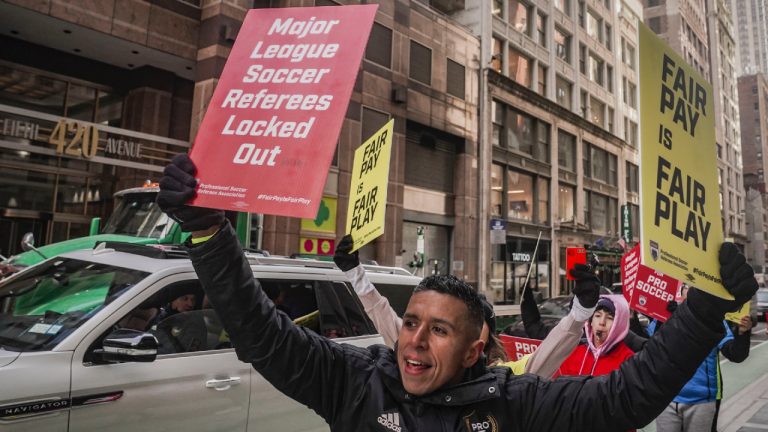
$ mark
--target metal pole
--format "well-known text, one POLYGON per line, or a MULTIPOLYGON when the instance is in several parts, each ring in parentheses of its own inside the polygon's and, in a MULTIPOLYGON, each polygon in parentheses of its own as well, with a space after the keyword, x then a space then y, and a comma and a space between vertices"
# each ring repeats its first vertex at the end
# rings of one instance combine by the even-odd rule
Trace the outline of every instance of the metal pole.
POLYGON ((540 230, 538 237, 530 264, 528 273, 522 289, 520 294, 522 299, 530 278, 531 272, 535 263, 540 240, 542 233, 540 230))

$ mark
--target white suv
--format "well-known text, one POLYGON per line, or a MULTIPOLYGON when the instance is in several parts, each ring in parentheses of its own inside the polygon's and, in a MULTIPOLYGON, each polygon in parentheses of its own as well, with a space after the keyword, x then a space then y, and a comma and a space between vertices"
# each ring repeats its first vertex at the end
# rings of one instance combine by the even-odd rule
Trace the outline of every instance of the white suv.
MULTIPOLYGON (((0 283, 0 428, 4 431, 316 431, 329 430, 322 419, 307 408, 282 395, 249 365, 238 360, 214 311, 209 308, 191 264, 182 251, 123 244, 103 244, 92 250, 75 251, 40 263, 0 283), (187 306, 174 311, 173 300, 186 296, 187 306)), ((276 305, 298 323, 339 341, 361 346, 383 343, 343 274, 330 262, 248 255, 254 274, 276 305)), ((420 279, 401 269, 370 265, 368 275, 373 283, 400 288, 409 294, 420 279)))

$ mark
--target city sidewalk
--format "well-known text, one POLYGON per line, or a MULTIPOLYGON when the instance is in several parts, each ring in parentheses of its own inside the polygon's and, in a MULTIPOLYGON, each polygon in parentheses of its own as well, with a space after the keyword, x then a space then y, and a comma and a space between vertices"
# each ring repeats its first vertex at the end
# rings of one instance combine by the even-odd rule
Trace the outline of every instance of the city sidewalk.
POLYGON ((717 429, 722 432, 768 432, 768 341, 752 347, 749 358, 739 365, 727 362, 722 365, 725 398, 722 403, 720 416, 717 429))
MULTIPOLYGON (((718 432, 768 432, 768 340, 765 340, 765 327, 763 322, 753 330, 753 342, 750 352, 750 356, 742 364, 736 364, 726 360, 721 361, 721 368, 724 385, 723 393, 724 397, 721 406, 718 424, 718 432)), ((641 432, 656 432, 655 421, 644 428, 637 430, 641 432)))

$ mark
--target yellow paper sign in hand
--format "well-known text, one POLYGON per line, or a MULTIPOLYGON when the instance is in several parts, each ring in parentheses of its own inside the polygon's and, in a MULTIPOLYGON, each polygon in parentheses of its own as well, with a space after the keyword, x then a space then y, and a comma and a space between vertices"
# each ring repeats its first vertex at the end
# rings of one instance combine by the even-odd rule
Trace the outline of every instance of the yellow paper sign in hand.
POLYGON ((714 97, 711 85, 669 46, 644 25, 639 26, 640 56, 643 60, 640 65, 641 167, 641 247, 643 264, 714 295, 729 299, 733 298, 722 285, 718 255, 723 240, 716 154, 714 97))
POLYGON ((385 215, 393 131, 394 118, 390 121, 365 142, 355 151, 355 155, 350 188, 350 195, 347 215, 346 232, 352 235, 354 242, 352 252, 358 249, 384 233, 385 215))
POLYGON ((741 307, 738 311, 725 314, 725 319, 732 322, 736 323, 740 323, 742 319, 750 314, 750 303, 749 301, 745 303, 741 307))

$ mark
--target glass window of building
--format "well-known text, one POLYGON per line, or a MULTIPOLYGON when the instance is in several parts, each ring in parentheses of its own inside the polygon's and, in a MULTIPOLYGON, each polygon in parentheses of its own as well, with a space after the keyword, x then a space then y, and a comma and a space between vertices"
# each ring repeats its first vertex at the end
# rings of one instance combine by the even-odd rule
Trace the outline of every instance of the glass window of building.
POLYGON ((548 68, 546 66, 539 62, 537 66, 537 92, 543 96, 546 96, 547 90, 547 72, 548 68))
POLYGON ((536 20, 537 40, 540 46, 547 46, 546 35, 547 16, 541 13, 542 12, 537 12, 536 20))
POLYGON ((611 134, 615 133, 614 127, 614 123, 615 113, 614 109, 608 106, 607 111, 607 129, 611 134))
POLYGON ((591 178, 599 180, 607 183, 608 175, 608 152, 595 146, 590 145, 591 173, 591 178))
POLYGON ((549 162, 549 145, 550 139, 549 124, 514 109, 502 103, 494 101, 492 106, 494 121, 493 144, 527 154, 536 159, 545 162, 549 162))
POLYGON ((612 48, 612 28, 609 24, 605 24, 605 39, 604 44, 610 51, 612 48))
POLYGON ((46 72, 11 64, 0 63, 0 104, 22 108, 42 113, 55 115, 90 122, 119 127, 121 123, 123 97, 104 87, 94 84, 68 78, 55 77, 46 72))
POLYGON ((537 177, 537 188, 536 197, 538 205, 536 218, 538 223, 543 224, 549 224, 549 180, 542 177, 537 177))
POLYGON ((391 68, 392 38, 392 30, 378 23, 374 22, 366 49, 365 54, 366 59, 378 64, 387 68, 391 68))
POLYGON ((603 234, 607 234, 608 226, 608 196, 603 195, 592 192, 590 192, 590 228, 595 232, 603 234))
POLYGON ((509 77, 526 87, 531 88, 531 77, 532 73, 531 64, 531 59, 516 49, 510 46, 508 58, 509 66, 509 77))
POLYGON ((584 192, 584 220, 587 225, 591 225, 590 218, 590 210, 591 208, 590 193, 589 191, 585 189, 584 192))
POLYGON ((503 193, 503 172, 504 168, 500 165, 496 164, 492 164, 491 175, 491 195, 490 199, 491 205, 491 216, 502 217, 503 193))
POLYGON ((583 44, 579 44, 579 70, 582 74, 586 74, 587 50, 585 45, 583 44))
POLYGON ((503 18, 503 0, 493 0, 492 7, 492 14, 500 18, 503 18))
POLYGON ((602 19, 597 15, 597 13, 591 10, 588 10, 586 16, 586 28, 587 34, 602 43, 603 41, 602 19))
POLYGON ((594 123, 602 127, 605 127, 605 104, 594 97, 590 96, 590 102, 589 106, 590 114, 590 120, 594 123))
POLYGON ((562 12, 567 15, 570 16, 570 0, 554 0, 554 7, 562 12))
POLYGON ((639 167, 631 162, 627 161, 626 164, 626 185, 627 191, 636 193, 639 192, 639 167))
POLYGON ((533 182, 533 177, 519 172, 509 170, 507 174, 507 219, 513 219, 531 221, 533 220, 533 199, 534 195, 533 182))
POLYGON ((590 80, 602 86, 605 85, 604 76, 604 61, 598 57, 593 53, 590 52, 588 56, 589 62, 588 76, 590 80))
POLYGON ((606 65, 606 87, 608 91, 612 93, 614 89, 613 82, 614 68, 610 65, 606 65))
POLYGON ((493 40, 492 55, 491 64, 491 68, 497 72, 502 73, 503 57, 503 49, 504 43, 501 39, 494 37, 493 40))
POLYGON ((618 184, 618 172, 617 170, 618 160, 617 156, 611 153, 608 153, 608 182, 610 185, 617 186, 618 184))
POLYGON ((630 224, 632 232, 634 237, 639 237, 640 222, 639 219, 639 206, 633 204, 629 204, 630 216, 630 224))
POLYGON ((462 65, 450 59, 447 59, 447 93, 457 97, 461 99, 465 99, 465 67, 462 65))
POLYGON ((606 232, 609 236, 619 236, 619 219, 618 221, 619 214, 618 207, 618 203, 617 199, 608 197, 607 221, 607 225, 606 232))
POLYGON ((526 34, 530 36, 531 12, 531 6, 519 0, 509 0, 508 5, 508 21, 516 31, 526 34))
POLYGON ((534 136, 535 132, 534 125, 534 119, 527 115, 518 112, 512 109, 507 108, 508 114, 506 119, 507 121, 507 146, 511 149, 520 151, 528 154, 532 154, 532 149, 535 141, 534 136))
POLYGON ((592 177, 591 156, 591 149, 590 151, 591 146, 588 142, 584 141, 582 143, 582 155, 583 175, 588 178, 592 177))
POLYGON ((372 109, 367 107, 363 107, 361 127, 361 136, 366 137, 370 137, 389 121, 389 114, 372 109))
POLYGON ((571 35, 567 33, 563 30, 558 27, 555 27, 554 39, 556 50, 556 56, 561 59, 570 64, 571 58, 570 49, 571 51, 571 35))
POLYGON ((549 156, 550 130, 549 124, 546 123, 540 120, 536 120, 536 145, 534 146, 532 155, 534 159, 545 162, 549 162, 550 158, 549 156))
POLYGON ((506 144, 503 140, 505 119, 504 117, 505 113, 504 106, 500 103, 494 100, 492 103, 492 116, 493 120, 492 141, 493 146, 502 146, 506 144))
POLYGON ((556 85, 556 99, 558 104, 564 108, 571 110, 572 108, 572 84, 561 76, 557 74, 555 83, 556 85))
POLYGON ((431 84, 431 65, 432 61, 431 57, 432 53, 430 49, 414 41, 410 41, 410 66, 409 77, 415 80, 423 83, 429 85, 431 84))
POLYGON ((633 108, 637 109, 637 88, 635 84, 630 81, 627 81, 627 105, 633 108))
POLYGON ((562 130, 558 130, 558 163, 561 168, 571 172, 576 172, 576 137, 562 130))
POLYGON ((576 204, 575 199, 576 190, 575 187, 562 184, 560 184, 558 194, 558 222, 570 222, 574 221, 576 204))

